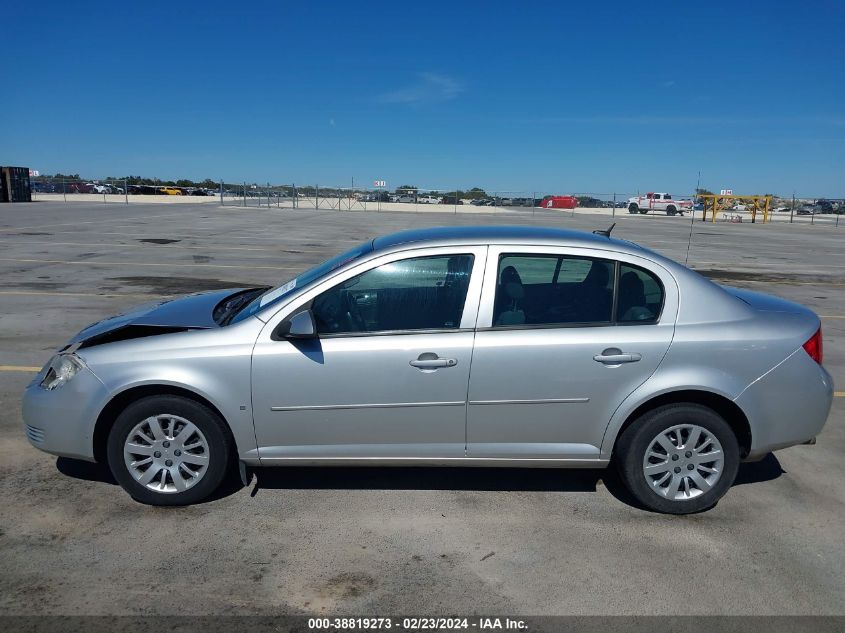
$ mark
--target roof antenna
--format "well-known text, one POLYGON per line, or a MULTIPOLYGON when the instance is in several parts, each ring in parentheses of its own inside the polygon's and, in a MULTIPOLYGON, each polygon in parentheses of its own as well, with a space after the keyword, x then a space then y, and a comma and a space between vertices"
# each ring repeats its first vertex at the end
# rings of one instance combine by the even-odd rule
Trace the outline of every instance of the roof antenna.
POLYGON ((608 229, 602 230, 596 230, 592 231, 593 234, 600 235, 604 236, 609 238, 613 229, 616 225, 615 221, 608 229))
MULTIPOLYGON (((700 171, 699 169, 695 194, 693 197, 693 207, 691 211, 690 228, 686 253, 684 264, 687 267, 688 263, 691 246, 691 242, 693 235, 694 226, 695 206, 698 202, 698 197, 701 191, 700 186, 700 171)), ((701 219, 705 218, 704 213, 701 219)), ((715 207, 715 199, 714 201, 714 209, 715 207)))

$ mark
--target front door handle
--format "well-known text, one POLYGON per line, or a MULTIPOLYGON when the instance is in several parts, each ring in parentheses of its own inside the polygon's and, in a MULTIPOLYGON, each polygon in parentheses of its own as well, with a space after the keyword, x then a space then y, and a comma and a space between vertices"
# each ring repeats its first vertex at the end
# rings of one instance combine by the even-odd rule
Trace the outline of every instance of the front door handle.
POLYGON ((457 365, 457 360, 450 358, 441 358, 433 353, 422 353, 417 359, 409 361, 410 365, 419 369, 426 370, 430 370, 439 368, 452 367, 457 365))
POLYGON ((640 353, 623 353, 619 348, 607 348, 600 354, 594 355, 593 359, 598 362, 610 365, 635 362, 640 361, 642 357, 640 353))

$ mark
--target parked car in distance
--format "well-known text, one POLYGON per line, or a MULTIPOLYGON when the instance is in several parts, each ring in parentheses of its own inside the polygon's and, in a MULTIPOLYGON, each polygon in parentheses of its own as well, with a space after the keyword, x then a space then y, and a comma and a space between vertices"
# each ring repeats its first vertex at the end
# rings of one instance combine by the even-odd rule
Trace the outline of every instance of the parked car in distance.
POLYGON ((834 208, 833 204, 829 201, 825 199, 820 199, 815 202, 814 208, 816 209, 816 213, 825 214, 831 214, 834 212, 834 208))
POLYGON ((66 193, 95 193, 93 183, 73 182, 64 183, 66 193))
POLYGON ((361 464, 616 468, 639 505, 661 512, 682 514, 711 508, 733 484, 740 461, 760 459, 773 450, 811 441, 824 426, 833 398, 833 382, 823 366, 820 317, 801 305, 760 293, 720 286, 660 254, 608 235, 533 227, 431 227, 370 240, 273 289, 261 286, 198 293, 145 306, 87 326, 58 351, 27 387, 23 399, 24 430, 32 446, 52 454, 107 463, 116 479, 135 500, 160 506, 199 502, 217 489, 234 463, 246 466, 361 464))
POLYGON ((441 198, 440 204, 447 205, 463 205, 463 201, 460 199, 458 199, 454 196, 446 195, 441 198))
POLYGON ((31 190, 35 193, 47 193, 62 192, 62 184, 58 183, 43 181, 31 180, 31 190))
POLYGON ((668 215, 671 216, 679 215, 683 216, 684 212, 692 210, 692 200, 677 200, 673 198, 671 194, 660 192, 649 192, 643 196, 632 197, 628 199, 628 210, 630 214, 647 214, 650 210, 663 211, 668 215))
POLYGON ((418 197, 417 202, 425 204, 439 204, 441 200, 440 196, 430 195, 422 195, 418 197))
POLYGON ((568 195, 564 196, 547 196, 543 198, 540 205, 542 208, 557 209, 575 209, 578 205, 578 201, 575 196, 568 195))
POLYGON ((404 203, 415 203, 415 196, 410 194, 401 194, 396 196, 395 202, 404 203))
POLYGON ((183 193, 180 189, 170 186, 166 186, 158 188, 158 193, 168 195, 183 195, 183 193))

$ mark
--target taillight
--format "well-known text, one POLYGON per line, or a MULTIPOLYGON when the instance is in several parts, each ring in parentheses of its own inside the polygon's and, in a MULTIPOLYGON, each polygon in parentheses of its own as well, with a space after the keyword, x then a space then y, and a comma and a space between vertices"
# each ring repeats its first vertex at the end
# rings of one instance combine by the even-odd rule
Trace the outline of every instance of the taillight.
POLYGON ((812 337, 803 344, 803 348, 814 361, 821 365, 823 361, 823 354, 822 331, 820 327, 812 337))

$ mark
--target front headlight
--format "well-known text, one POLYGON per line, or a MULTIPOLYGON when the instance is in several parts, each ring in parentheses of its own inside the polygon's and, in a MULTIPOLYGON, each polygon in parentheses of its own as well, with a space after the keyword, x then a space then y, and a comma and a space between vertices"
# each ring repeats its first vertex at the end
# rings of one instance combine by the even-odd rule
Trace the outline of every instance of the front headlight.
POLYGON ((46 390, 53 390, 62 386, 73 378, 84 366, 81 360, 76 355, 67 353, 54 356, 49 363, 47 373, 39 385, 46 390))

